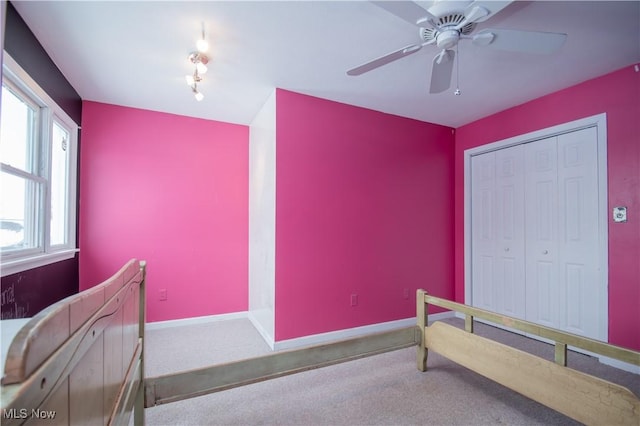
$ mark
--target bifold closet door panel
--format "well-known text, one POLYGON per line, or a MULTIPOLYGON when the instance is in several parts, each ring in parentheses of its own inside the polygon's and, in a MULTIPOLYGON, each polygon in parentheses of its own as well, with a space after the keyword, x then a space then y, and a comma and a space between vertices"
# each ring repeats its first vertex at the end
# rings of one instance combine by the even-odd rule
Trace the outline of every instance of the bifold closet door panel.
POLYGON ((546 326, 557 327, 559 323, 559 298, 561 294, 559 290, 558 271, 558 216, 557 138, 553 137, 531 143, 525 144, 525 200, 526 222, 525 229, 526 251, 526 319, 546 326))
POLYGON ((599 236, 598 164, 597 131, 592 127, 558 136, 558 209, 559 213, 558 228, 558 244, 559 278, 561 285, 559 299, 561 312, 559 328, 569 332, 594 338, 598 337, 601 311, 598 298, 600 293, 599 276, 599 236))
POLYGON ((520 145, 473 157, 471 162, 472 174, 472 269, 472 305, 517 317, 524 318, 525 313, 524 246, 524 209, 523 146, 520 145))
POLYGON ((496 151, 496 214, 497 218, 496 255, 496 264, 497 280, 500 286, 498 297, 498 302, 502 313, 519 318, 525 318, 526 311, 525 296, 526 287, 525 282, 525 241, 524 168, 524 145, 519 145, 496 151))
POLYGON ((604 314, 599 300, 602 290, 599 251, 601 233, 599 229, 598 154, 597 128, 591 127, 473 156, 471 160, 471 302, 473 306, 524 319, 543 325, 598 339, 604 314))
POLYGON ((481 308, 493 311, 499 311, 496 304, 495 249, 496 244, 495 229, 496 225, 495 204, 495 151, 471 157, 472 194, 472 217, 471 221, 472 243, 472 305, 481 308))
POLYGON ((600 310, 598 305, 599 285, 599 260, 598 253, 599 239, 597 135, 595 128, 588 128, 527 144, 525 150, 526 269, 526 319, 534 322, 581 335, 597 338, 600 310))

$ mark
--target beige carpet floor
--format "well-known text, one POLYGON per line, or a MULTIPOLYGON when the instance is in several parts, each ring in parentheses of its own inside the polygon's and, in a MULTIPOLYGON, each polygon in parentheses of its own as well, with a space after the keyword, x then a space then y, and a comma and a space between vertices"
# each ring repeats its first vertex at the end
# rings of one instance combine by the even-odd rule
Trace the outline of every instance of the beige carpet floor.
MULTIPOLYGON (((562 415, 462 367, 434 353, 429 354, 429 372, 419 372, 415 365, 415 348, 410 348, 267 381, 204 396, 146 409, 145 413, 147 425, 573 425, 578 423, 562 415)), ((147 377, 267 354, 271 351, 248 320, 241 319, 206 324, 151 330, 146 333, 146 373, 147 377)), ((625 386, 640 396, 640 376, 607 366, 588 356, 569 352, 568 365, 625 386)), ((482 324, 477 324, 477 333, 539 355, 547 359, 553 360, 553 346, 482 324)), ((449 322, 462 328, 463 320, 449 318, 449 322)))

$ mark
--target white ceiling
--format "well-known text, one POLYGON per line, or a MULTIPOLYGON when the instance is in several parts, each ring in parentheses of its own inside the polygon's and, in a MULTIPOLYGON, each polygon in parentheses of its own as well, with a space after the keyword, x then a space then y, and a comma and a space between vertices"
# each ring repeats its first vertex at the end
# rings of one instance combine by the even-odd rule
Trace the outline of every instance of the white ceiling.
POLYGON ((432 58, 438 51, 434 46, 426 46, 419 52, 358 77, 346 76, 346 70, 407 45, 419 42, 417 28, 367 1, 231 1, 179 2, 117 1, 13 1, 14 5, 54 61, 83 99, 240 124, 249 124, 275 87, 434 123, 456 127, 535 98, 630 65, 640 62, 640 1, 516 1, 488 20, 479 24, 475 32, 483 28, 501 28, 567 33, 567 41, 558 53, 548 56, 505 52, 475 46, 465 41, 461 42, 458 55, 460 96, 454 96, 455 74, 451 90, 435 95, 428 94, 432 58), (183 77, 193 71, 187 58, 200 35, 203 21, 212 59, 201 87, 206 99, 197 103, 183 77))

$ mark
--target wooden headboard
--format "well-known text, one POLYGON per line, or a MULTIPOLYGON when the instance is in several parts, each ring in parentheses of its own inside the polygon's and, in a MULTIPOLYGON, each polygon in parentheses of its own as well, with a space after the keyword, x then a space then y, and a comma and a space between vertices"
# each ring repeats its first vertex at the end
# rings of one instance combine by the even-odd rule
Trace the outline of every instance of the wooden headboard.
POLYGON ((54 419, 56 424, 127 424, 135 405, 136 424, 143 424, 144 385, 143 380, 143 353, 145 309, 144 285, 145 263, 132 259, 105 282, 56 303, 37 314, 19 330, 9 345, 2 380, 2 424, 22 424, 54 419))

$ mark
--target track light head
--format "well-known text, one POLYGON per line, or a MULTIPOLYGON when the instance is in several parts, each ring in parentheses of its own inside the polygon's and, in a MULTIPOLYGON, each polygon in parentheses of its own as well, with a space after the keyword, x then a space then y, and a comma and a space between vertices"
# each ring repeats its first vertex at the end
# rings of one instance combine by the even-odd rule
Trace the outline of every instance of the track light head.
POLYGON ((205 39, 201 39, 196 42, 196 44, 197 50, 201 53, 205 53, 208 49, 208 43, 205 39))
POLYGON ((201 101, 204 97, 202 93, 198 91, 197 85, 202 81, 201 75, 207 73, 207 64, 209 60, 208 56, 204 53, 208 48, 208 43, 205 38, 204 27, 204 22, 202 25, 202 38, 196 42, 197 51, 193 51, 189 54, 188 59, 195 67, 193 75, 186 75, 185 79, 187 83, 191 88, 194 95, 197 101, 201 101))

